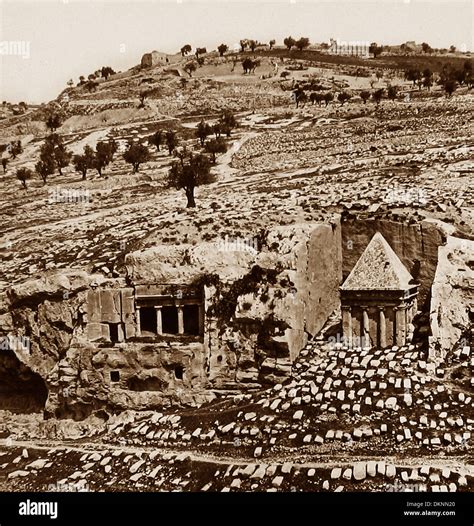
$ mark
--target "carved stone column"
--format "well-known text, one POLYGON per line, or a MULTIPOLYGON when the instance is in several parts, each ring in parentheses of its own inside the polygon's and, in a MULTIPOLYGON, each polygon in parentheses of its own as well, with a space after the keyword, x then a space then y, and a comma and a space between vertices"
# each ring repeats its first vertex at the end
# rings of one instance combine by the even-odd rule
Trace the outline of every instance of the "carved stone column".
POLYGON ((366 347, 370 347, 370 335, 369 320, 368 311, 367 307, 362 307, 363 311, 362 324, 362 335, 363 341, 362 339, 361 346, 362 348, 366 347))
POLYGON ((158 335, 162 335, 163 334, 162 315, 162 307, 160 306, 155 306, 156 316, 157 329, 157 333, 158 335))
POLYGON ((177 306, 178 318, 178 334, 184 334, 184 326, 183 307, 181 306, 177 306))
POLYGON ((139 338, 141 335, 141 330, 140 311, 140 306, 136 306, 135 317, 136 315, 136 334, 139 338))
POLYGON ((404 346, 406 342, 406 318, 405 309, 402 307, 398 307, 394 309, 395 313, 395 335, 396 345, 400 346, 404 346))
POLYGON ((386 338, 386 322, 384 308, 379 308, 379 344, 382 349, 387 347, 386 338))
POLYGON ((342 306, 342 324, 343 336, 345 343, 348 347, 352 347, 352 314, 350 306, 342 306))

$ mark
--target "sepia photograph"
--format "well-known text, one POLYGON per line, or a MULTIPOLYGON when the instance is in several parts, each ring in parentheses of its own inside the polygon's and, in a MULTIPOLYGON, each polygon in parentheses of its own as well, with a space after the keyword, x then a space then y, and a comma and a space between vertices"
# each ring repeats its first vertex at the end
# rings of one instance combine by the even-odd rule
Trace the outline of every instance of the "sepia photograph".
POLYGON ((0 519, 21 521, 32 517, 71 521, 93 511, 85 503, 115 496, 116 509, 104 514, 142 513, 127 506, 127 498, 147 498, 151 508, 173 506, 191 519, 207 494, 214 494, 210 503, 234 502, 233 519, 246 512, 224 492, 257 504, 268 493, 277 493, 268 516, 288 513, 298 494, 334 514, 366 513, 366 524, 383 517, 402 523, 473 524, 474 474, 474 0, 76 0, 2 0, 0 8, 0 519), (380 499, 399 499, 375 513, 370 504, 380 499), (60 500, 67 497, 76 503, 74 510, 60 500))

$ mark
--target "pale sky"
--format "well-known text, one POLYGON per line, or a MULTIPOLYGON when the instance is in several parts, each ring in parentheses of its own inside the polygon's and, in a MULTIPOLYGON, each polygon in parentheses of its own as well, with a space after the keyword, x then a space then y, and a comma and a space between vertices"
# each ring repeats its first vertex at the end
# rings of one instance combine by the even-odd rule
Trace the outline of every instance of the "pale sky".
POLYGON ((80 75, 87 75, 104 65, 109 65, 116 70, 124 70, 139 63, 142 55, 153 50, 175 53, 185 43, 214 50, 222 41, 232 46, 242 38, 251 38, 265 42, 274 37, 280 45, 285 36, 308 36, 312 42, 325 42, 331 39, 377 42, 381 44, 398 44, 408 40, 425 41, 434 47, 474 49, 474 0, 381 0, 372 2, 359 0, 147 0, 143 1, 89 0, 0 0, 0 101, 45 102, 57 96, 71 77, 76 83, 80 75), (11 42, 23 41, 24 48, 13 49, 11 42))

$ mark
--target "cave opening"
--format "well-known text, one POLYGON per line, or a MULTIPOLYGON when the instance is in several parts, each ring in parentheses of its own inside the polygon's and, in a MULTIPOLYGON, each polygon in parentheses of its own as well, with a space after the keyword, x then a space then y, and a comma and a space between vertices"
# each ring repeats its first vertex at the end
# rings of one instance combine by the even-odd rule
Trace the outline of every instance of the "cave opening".
POLYGON ((184 371, 184 367, 180 365, 177 365, 174 370, 175 374, 175 378, 179 380, 183 380, 184 371))
POLYGON ((41 376, 33 371, 19 360, 11 349, 3 350, 0 356, 0 409, 10 411, 13 413, 38 413, 44 410, 48 395, 48 391, 45 383, 41 376))
POLYGON ((117 323, 109 323, 109 328, 110 340, 112 344, 118 343, 119 341, 119 324, 117 323))

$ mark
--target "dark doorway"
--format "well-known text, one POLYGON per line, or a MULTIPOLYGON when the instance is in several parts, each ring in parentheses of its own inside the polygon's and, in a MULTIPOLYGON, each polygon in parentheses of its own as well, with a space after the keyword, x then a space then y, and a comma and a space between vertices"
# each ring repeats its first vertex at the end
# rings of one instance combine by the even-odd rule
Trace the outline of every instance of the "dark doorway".
POLYGON ((183 366, 179 365, 178 364, 175 368, 175 378, 181 380, 183 379, 184 370, 183 366))
POLYGON ((162 327, 163 333, 172 334, 178 334, 178 312, 176 307, 172 306, 163 306, 162 309, 162 327))
POLYGON ((120 375, 119 371, 110 371, 110 378, 112 382, 119 382, 120 380, 120 375))
POLYGON ((199 310, 199 305, 184 305, 183 310, 184 333, 190 335, 200 335, 199 310))
POLYGON ((140 307, 140 326, 142 335, 146 336, 148 332, 148 334, 157 335, 157 321, 156 312, 154 307, 140 307))
POLYGON ((118 328, 119 330, 119 324, 115 323, 108 323, 109 327, 110 341, 114 344, 118 342, 119 342, 119 333, 118 328))

